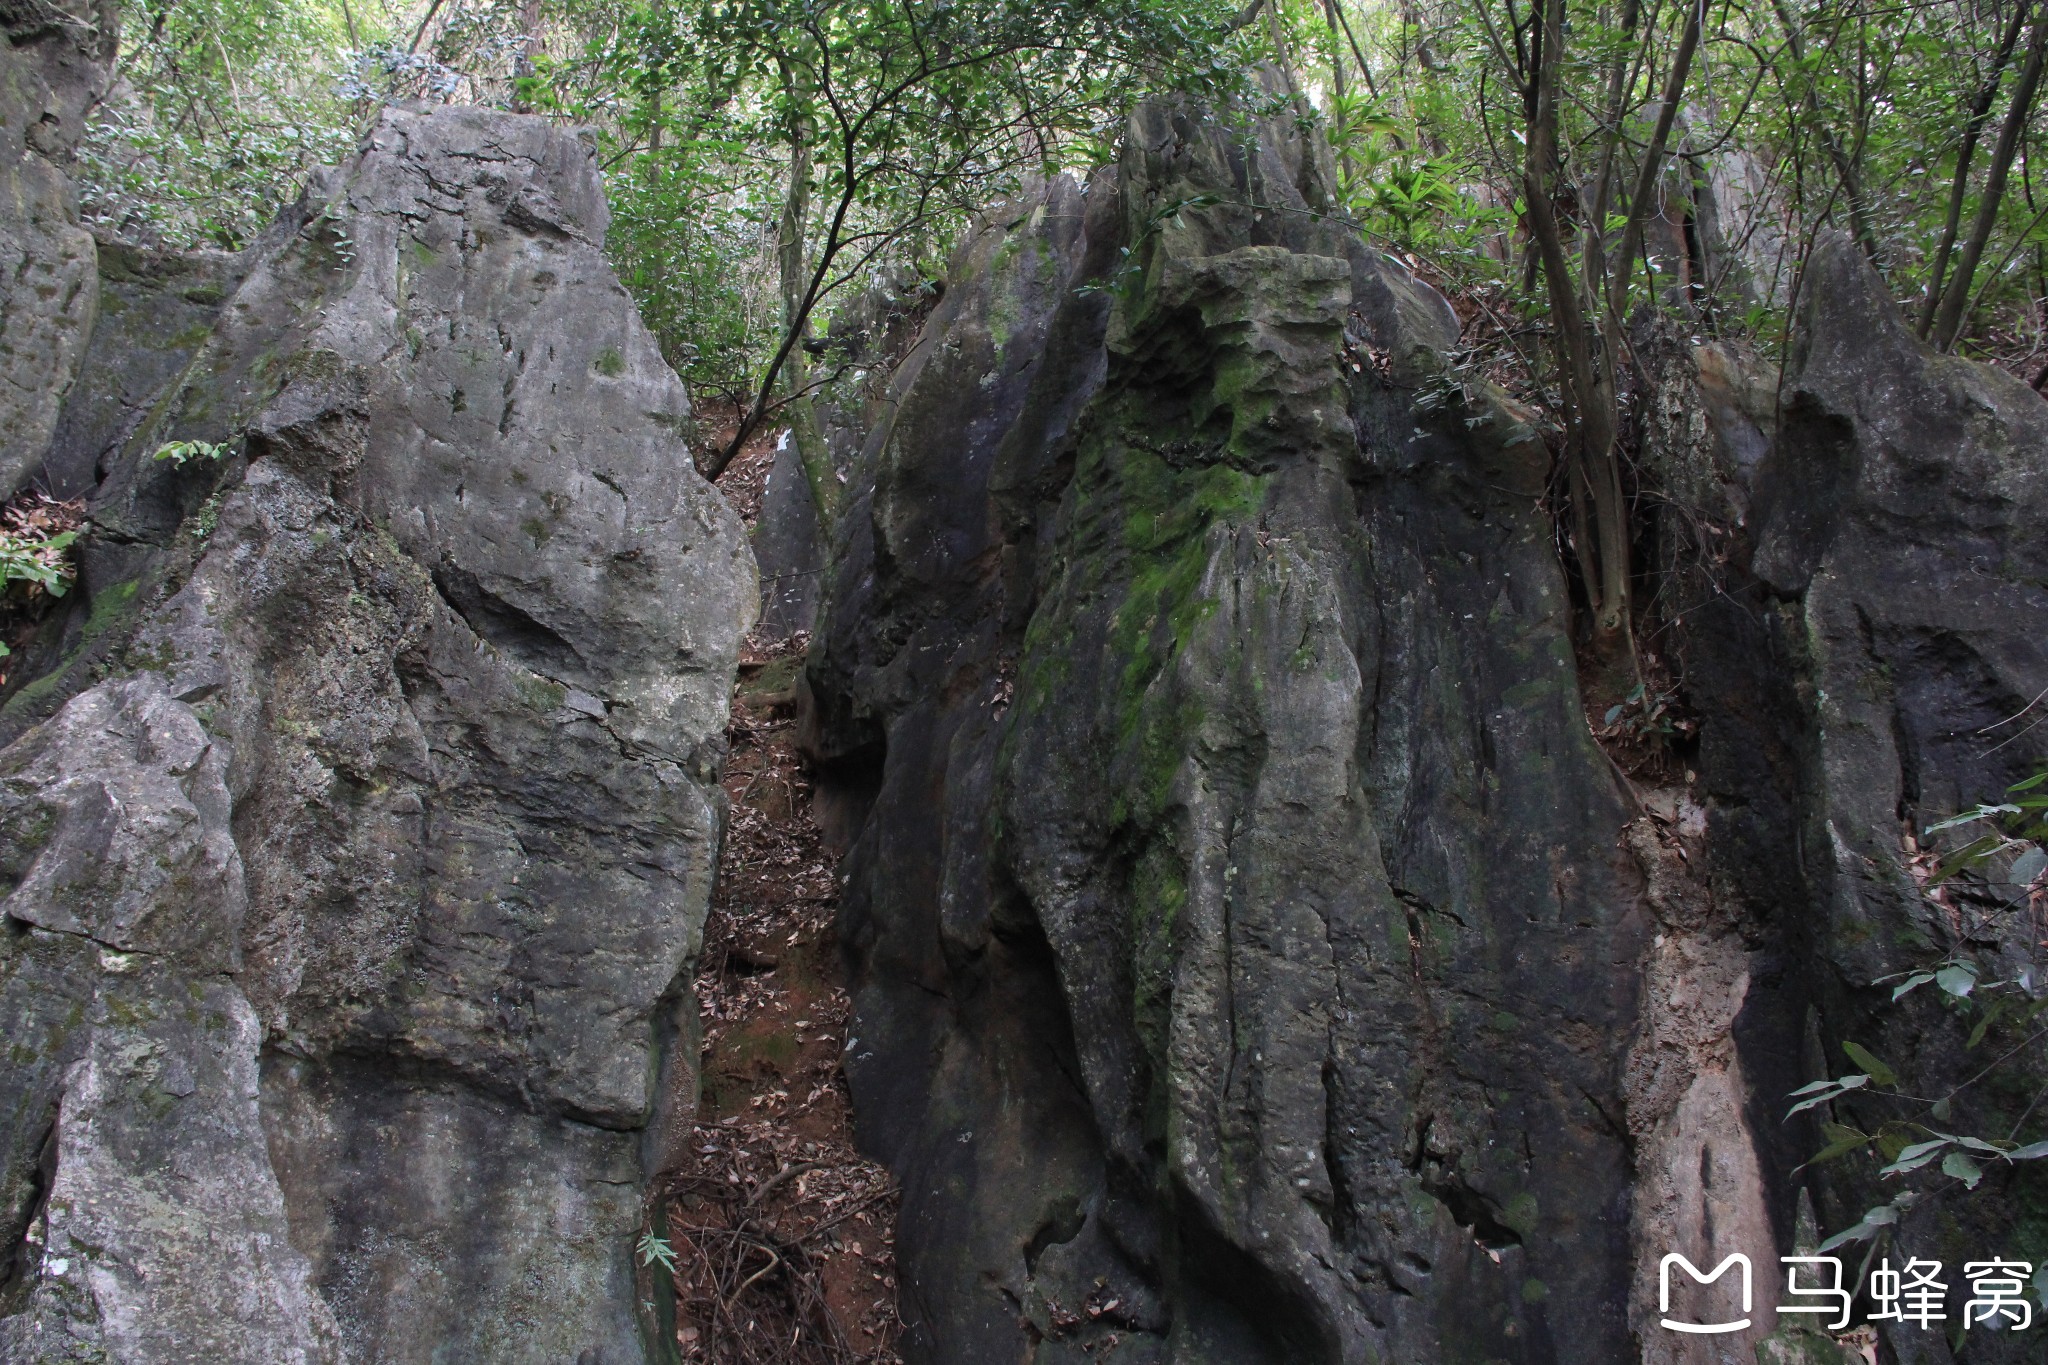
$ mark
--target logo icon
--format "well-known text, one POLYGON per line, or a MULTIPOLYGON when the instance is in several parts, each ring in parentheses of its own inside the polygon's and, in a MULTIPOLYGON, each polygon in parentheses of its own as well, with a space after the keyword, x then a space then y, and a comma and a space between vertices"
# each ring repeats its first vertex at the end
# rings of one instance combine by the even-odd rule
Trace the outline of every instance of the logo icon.
POLYGON ((1752 1308, 1752 1267, 1749 1258, 1741 1253, 1731 1254, 1709 1273, 1704 1273, 1682 1254, 1670 1253, 1661 1260, 1659 1270, 1659 1307, 1662 1326, 1673 1331, 1696 1334, 1721 1334, 1745 1330, 1751 1326, 1750 1312, 1752 1308), (1740 1267, 1740 1307, 1745 1316, 1737 1321, 1709 1324, 1686 1323, 1673 1320, 1669 1315, 1671 1311, 1672 1270, 1674 1265, 1682 1268, 1695 1283, 1705 1285, 1718 1281, 1732 1267, 1740 1267))

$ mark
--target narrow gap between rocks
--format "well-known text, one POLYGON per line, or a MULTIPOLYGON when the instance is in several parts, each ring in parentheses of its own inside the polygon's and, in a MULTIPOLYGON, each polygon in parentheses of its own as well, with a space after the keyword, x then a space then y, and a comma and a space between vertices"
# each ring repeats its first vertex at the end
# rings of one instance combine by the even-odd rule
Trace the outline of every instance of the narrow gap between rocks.
MULTIPOLYGON (((850 1011, 836 935, 838 860, 811 815, 812 788, 795 745, 795 698, 808 637, 768 639, 755 636, 744 643, 729 730, 730 749, 723 784, 732 806, 695 986, 703 1028, 700 1105, 686 1161, 660 1193, 678 1353, 683 1360, 735 1365, 775 1362, 896 1364, 899 1324, 893 1244, 898 1192, 887 1171, 854 1150, 850 1101, 840 1063, 850 1011)), ((775 446, 774 432, 750 443, 720 484, 752 532, 775 446)))

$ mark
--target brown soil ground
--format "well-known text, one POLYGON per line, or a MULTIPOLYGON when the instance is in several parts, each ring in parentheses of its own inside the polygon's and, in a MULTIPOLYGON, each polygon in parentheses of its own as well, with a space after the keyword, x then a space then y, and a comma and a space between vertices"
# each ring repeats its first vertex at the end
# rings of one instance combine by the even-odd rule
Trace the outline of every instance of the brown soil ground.
MULTIPOLYGON (((687 1165, 667 1188, 665 1220, 675 1294, 677 1343, 684 1360, 749 1365, 755 1362, 895 1362, 899 1326, 893 1246, 897 1194, 887 1171, 857 1154, 852 1142, 850 1104, 840 1062, 849 1011, 835 931, 839 867, 811 815, 811 787, 794 744, 795 690, 806 640, 748 641, 734 698, 724 786, 732 806, 696 987, 704 1032, 700 1106, 687 1165)), ((719 483, 751 527, 773 448, 773 435, 751 443, 719 483)))

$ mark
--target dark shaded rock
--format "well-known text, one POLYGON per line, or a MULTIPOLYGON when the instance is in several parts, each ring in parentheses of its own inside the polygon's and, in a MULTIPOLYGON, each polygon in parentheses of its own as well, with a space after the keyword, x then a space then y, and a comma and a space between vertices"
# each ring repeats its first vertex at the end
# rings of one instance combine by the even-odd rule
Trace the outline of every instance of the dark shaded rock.
MULTIPOLYGON (((1823 246, 1782 387, 1734 350, 1643 332, 1645 444, 1663 503, 1654 569, 1671 604, 1666 637, 1702 737, 1674 754, 1685 786, 1622 786, 1588 737, 1545 496, 1550 456, 1527 413, 1440 368, 1456 329, 1441 302, 1323 217, 1315 154, 1272 128, 1240 141, 1193 112, 1153 107, 1134 119, 1118 173, 1039 188, 989 221, 954 262, 947 293, 872 419, 834 545, 831 582, 808 673, 807 741, 856 826, 843 926, 860 990, 848 1064, 865 1138, 902 1176, 906 1349, 918 1359, 1697 1361, 1832 1350, 1760 1302, 1750 1331, 1708 1345, 1658 1326, 1658 1261, 1674 1249, 1707 1266, 1738 1250, 1759 1267, 1761 1300, 1808 1200, 1832 1232, 1891 1195, 1870 1153, 1814 1168, 1818 1122, 1782 1122, 1790 1090, 1842 1070, 1845 1040, 1890 1058, 1916 1094, 1979 1069, 1934 990, 1893 1005, 1897 975, 1958 954, 2007 979, 2035 959, 2027 918, 1964 898, 1958 916, 1929 905, 1908 866, 1925 826, 2048 766, 2041 733, 2048 406, 2009 376, 1920 347, 1852 246, 1823 246)), ((1891 1245, 1900 1256, 2048 1258, 2039 1174, 2001 1164, 1989 1195, 1917 1206, 1891 1245)), ((2002 1134, 2037 1110, 2042 1063, 2030 1053, 1954 1106, 1958 1131, 2002 1134)), ((1932 1333, 1891 1340, 1902 1362, 1951 1358, 1932 1333)), ((1859 1099, 1834 1114, 1873 1133, 1892 1112, 1859 1099)), ((1969 1358, 2021 1360, 2025 1346, 1987 1338, 1969 1358)))
MULTIPOLYGON (((2035 928, 1967 883, 1950 888, 1954 914, 1928 902, 1910 865, 1930 825, 2048 766, 2048 742, 2030 728, 2044 673, 2043 490, 2048 481, 2048 406, 2023 384, 1991 368, 1932 353, 1909 334, 1879 279, 1850 242, 1822 240, 1808 265, 1795 341, 1783 381, 1729 352, 1703 346, 1661 364, 1651 453, 1660 483, 1678 496, 1660 522, 1661 564, 1687 693, 1702 722, 1697 761, 1705 860, 1719 909, 1749 949, 1750 985, 1734 1030, 1771 1220, 1782 1248, 1804 1198, 1826 1232, 1843 1230, 1902 1189, 1874 1150, 1807 1166, 1831 1137, 1821 1119, 1874 1133, 1923 1107, 1861 1096, 1785 1123, 1789 1092, 1808 1081, 1862 1069, 1842 1048, 1854 1041, 1895 1067, 1906 1093, 1938 1097, 2020 1042, 2020 1050, 1952 1099, 1954 1131, 2004 1138, 2029 1113, 2048 1065, 2021 1033, 1969 1050, 1970 1020, 1943 1006, 1932 988, 1893 1002, 1896 975, 1961 955, 2008 979, 2039 953, 2035 928)), ((1967 1196, 1955 1185, 1914 1208, 1890 1237, 1884 1255, 1945 1260, 1951 1269, 1995 1255, 2040 1261, 2048 1255, 2042 1177, 2025 1166, 1992 1163, 1984 1188, 1967 1196)), ((1912 1363, 1958 1359, 1938 1332, 1888 1332, 1887 1357, 1912 1363)), ((1966 1359, 2029 1359, 2023 1339, 1973 1331, 1966 1359)))
POLYGON ((766 635, 781 639, 812 629, 816 623, 826 559, 825 532, 816 496, 796 444, 785 438, 779 445, 763 491, 763 501, 752 539, 761 578, 763 603, 759 629, 766 635))
MULTIPOLYGON (((1846 240, 1819 247, 1808 269, 1810 298, 1787 374, 1780 441, 1757 480, 1755 572, 1785 601, 1777 618, 1782 654, 1797 661, 1786 710, 1799 721, 1801 807, 1791 841, 1808 917, 1795 941, 1808 952, 1813 1030, 1831 1073, 1847 1069, 1840 1044, 1853 1040, 1896 1064, 1909 1094, 1962 1081, 1992 1059, 1965 1049, 1966 1022, 1940 1006, 1932 991, 1893 1006, 1888 976, 1957 955, 1975 958, 1995 980, 2039 960, 2041 934, 2029 914, 1993 910, 1958 887, 1955 916, 1927 902, 1907 864, 1927 824, 1982 801, 1998 801, 2009 784, 2048 768, 2048 732, 2036 725, 2048 664, 2048 407, 2025 383, 1989 367, 1931 353, 1909 334, 1875 274, 1846 240)), ((1999 1162, 1977 1197, 1931 1199, 1906 1217, 1893 1252, 1961 1262, 1996 1254, 2048 1262, 2048 1173, 1999 1162)), ((2004 1137, 2028 1113, 2048 1075, 2048 1056, 2031 1047, 1985 1084, 1962 1091, 1954 1101, 1956 1131, 2004 1137)), ((1813 1186, 1824 1225, 1845 1228, 1896 1188, 1874 1178, 1874 1160, 1825 1166, 1813 1186)), ((1911 1331, 1888 1335, 1900 1361, 1947 1361, 1947 1345, 1911 1331)), ((1969 1360, 2021 1361, 2031 1348, 1998 1334, 1973 1335, 1969 1360)), ((1879 1122, 1882 1102, 1838 1106, 1843 1122, 1879 1122)))
POLYGON ((98 306, 79 376, 68 394, 37 482, 55 497, 69 498, 90 492, 105 478, 138 428, 151 420, 158 403, 171 395, 192 361, 209 339, 224 302, 237 289, 250 263, 248 255, 206 251, 156 251, 115 242, 98 246, 98 306))
POLYGON ((809 674, 811 743, 823 763, 880 775, 849 869, 844 927, 860 981, 849 1069, 866 1138, 905 1180, 900 1258, 916 1359, 1539 1360, 1624 1359, 1634 1261, 1624 1063, 1637 1026, 1636 967, 1648 936, 1640 872, 1619 841, 1627 817, 1580 715, 1561 580, 1538 506, 1546 456, 1513 411, 1478 391, 1433 416, 1409 405, 1456 329, 1443 302, 1317 213, 1321 182, 1306 144, 1270 132, 1242 143, 1195 113, 1155 107, 1137 116, 1120 173, 1037 191, 968 244, 865 449, 809 674))
POLYGON ((883 417, 895 371, 915 343, 921 325, 943 292, 941 285, 906 273, 885 285, 868 289, 832 318, 825 335, 806 342, 801 381, 811 396, 787 409, 790 425, 779 441, 752 537, 763 582, 762 635, 782 639, 814 628, 825 592, 832 523, 850 498, 849 481, 870 431, 883 417))

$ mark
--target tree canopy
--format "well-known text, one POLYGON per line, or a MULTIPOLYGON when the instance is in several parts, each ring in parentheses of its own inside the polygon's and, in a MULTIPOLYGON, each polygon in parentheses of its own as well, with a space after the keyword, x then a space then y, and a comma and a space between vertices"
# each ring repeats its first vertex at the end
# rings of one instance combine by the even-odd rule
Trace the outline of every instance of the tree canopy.
POLYGON ((517 108, 595 128, 614 206, 611 254, 669 358, 702 395, 742 413, 739 432, 705 464, 714 475, 747 432, 810 387, 804 344, 848 291, 887 278, 935 278, 966 221, 1031 175, 1108 161, 1127 110, 1145 94, 1179 90, 1240 110, 1256 102, 1260 67, 1284 71, 1298 117, 1321 125, 1336 154, 1344 212, 1454 297, 1467 324, 1465 362, 1507 379, 1554 425, 1560 457, 1559 518, 1585 594, 1604 631, 1626 633, 1630 611, 1630 328, 1645 309, 1769 354, 1781 345, 1811 243, 1830 226, 1853 234, 1926 337, 2048 383, 2048 189, 2034 175, 2048 6, 2014 0, 1141 0, 146 0, 124 16, 120 80, 82 151, 85 211, 100 232, 179 244, 244 245, 292 195, 309 167, 341 158, 379 104, 391 100, 468 101, 517 108))

